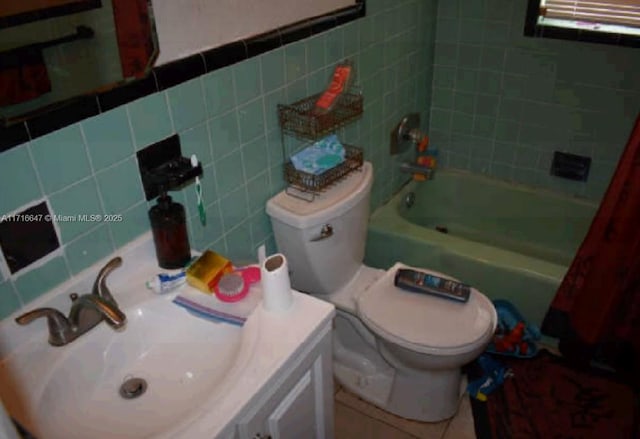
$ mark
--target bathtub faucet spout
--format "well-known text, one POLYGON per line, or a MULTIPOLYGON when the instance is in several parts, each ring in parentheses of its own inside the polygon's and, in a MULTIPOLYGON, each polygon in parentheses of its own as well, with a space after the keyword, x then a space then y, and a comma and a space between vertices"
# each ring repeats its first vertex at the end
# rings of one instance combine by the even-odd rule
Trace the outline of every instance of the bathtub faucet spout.
POLYGON ((435 169, 428 167, 412 163, 404 162, 400 164, 400 171, 406 173, 417 174, 422 175, 428 179, 433 179, 434 177, 435 169))

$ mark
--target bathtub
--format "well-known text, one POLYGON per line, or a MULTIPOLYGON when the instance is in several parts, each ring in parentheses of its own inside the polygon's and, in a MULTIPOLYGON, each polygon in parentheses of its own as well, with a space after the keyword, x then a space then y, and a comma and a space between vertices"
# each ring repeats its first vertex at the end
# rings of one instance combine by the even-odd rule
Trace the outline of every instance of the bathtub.
POLYGON ((492 299, 507 299, 517 307, 528 321, 540 325, 555 293, 589 227, 597 208, 595 203, 509 183, 468 172, 452 170, 439 170, 432 181, 409 183, 387 203, 379 208, 372 214, 367 238, 366 263, 374 267, 387 268, 397 261, 446 273, 472 285, 492 299), (408 198, 414 198, 411 206, 406 202, 408 198))

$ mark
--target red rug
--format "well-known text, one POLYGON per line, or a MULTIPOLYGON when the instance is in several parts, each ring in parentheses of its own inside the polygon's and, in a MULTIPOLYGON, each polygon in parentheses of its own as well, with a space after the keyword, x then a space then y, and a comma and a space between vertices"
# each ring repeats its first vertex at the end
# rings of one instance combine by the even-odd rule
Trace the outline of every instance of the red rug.
MULTIPOLYGON (((514 376, 506 380, 504 385, 489 395, 486 403, 471 398, 476 434, 479 439, 550 439, 554 438, 591 439, 634 439, 640 437, 639 414, 639 397, 631 387, 617 380, 613 375, 597 370, 580 370, 570 367, 564 359, 543 350, 533 359, 520 359, 505 357, 495 357, 513 371, 514 376)), ((472 368, 469 373, 470 380, 477 376, 477 371, 472 368)))

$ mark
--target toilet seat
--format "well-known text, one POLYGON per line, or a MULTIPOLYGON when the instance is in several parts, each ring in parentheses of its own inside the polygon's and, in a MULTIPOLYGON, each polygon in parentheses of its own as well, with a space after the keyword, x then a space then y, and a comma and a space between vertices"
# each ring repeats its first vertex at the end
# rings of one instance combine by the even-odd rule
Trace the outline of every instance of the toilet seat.
POLYGON ((487 333, 495 330, 497 316, 492 303, 488 298, 473 288, 469 299, 466 304, 428 295, 409 292, 397 288, 392 284, 397 268, 412 268, 438 276, 452 278, 441 273, 426 269, 410 267, 397 262, 373 285, 361 293, 357 299, 357 307, 358 315, 374 333, 388 341, 416 352, 443 356, 460 354, 473 349, 479 342, 486 341, 487 333))

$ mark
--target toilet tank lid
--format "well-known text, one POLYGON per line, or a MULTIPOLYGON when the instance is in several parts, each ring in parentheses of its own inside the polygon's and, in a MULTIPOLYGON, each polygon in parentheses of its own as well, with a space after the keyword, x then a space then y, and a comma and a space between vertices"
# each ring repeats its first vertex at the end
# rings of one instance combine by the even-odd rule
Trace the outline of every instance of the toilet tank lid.
POLYGON ((301 229, 317 226, 341 215, 350 209, 370 193, 373 177, 373 170, 370 162, 365 162, 360 170, 354 171, 328 189, 315 196, 311 202, 289 195, 284 190, 267 201, 266 211, 269 216, 293 227, 301 229))

